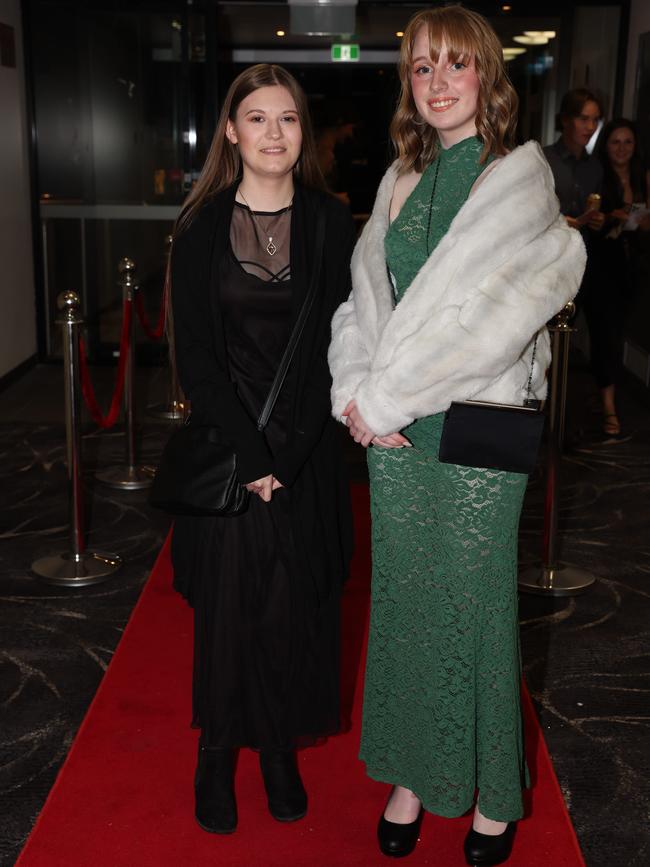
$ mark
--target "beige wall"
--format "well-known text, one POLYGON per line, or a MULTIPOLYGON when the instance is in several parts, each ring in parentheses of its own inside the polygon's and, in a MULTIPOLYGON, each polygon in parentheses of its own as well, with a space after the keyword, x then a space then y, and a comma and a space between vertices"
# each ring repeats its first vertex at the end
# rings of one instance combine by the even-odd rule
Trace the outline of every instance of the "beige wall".
POLYGON ((0 67, 0 376, 11 371, 36 352, 36 330, 29 178, 27 155, 27 127, 26 120, 23 51, 19 0, 0 0, 0 22, 15 28, 16 68, 0 67))

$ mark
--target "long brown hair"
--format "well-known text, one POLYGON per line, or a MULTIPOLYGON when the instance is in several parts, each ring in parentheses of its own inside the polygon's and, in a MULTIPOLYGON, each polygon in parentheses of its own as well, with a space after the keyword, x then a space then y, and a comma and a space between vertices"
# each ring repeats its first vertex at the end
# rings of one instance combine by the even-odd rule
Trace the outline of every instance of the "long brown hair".
POLYGON ((307 100, 304 91, 294 77, 280 65, 262 63, 252 66, 238 75, 228 89, 207 157, 196 183, 184 202, 174 230, 174 237, 186 228, 206 201, 233 184, 241 175, 241 160, 238 146, 230 142, 226 136, 227 121, 235 121, 238 107, 247 96, 261 88, 272 86, 282 86, 290 93, 296 105, 302 136, 301 155, 294 169, 295 176, 306 186, 325 190, 325 184, 318 162, 315 143, 307 100))
POLYGON ((634 139, 634 147, 629 166, 629 179, 634 201, 642 200, 645 204, 648 198, 647 179, 644 159, 640 147, 638 130, 634 122, 621 116, 612 120, 604 126, 597 141, 596 154, 602 164, 604 173, 602 187, 602 209, 606 212, 624 206, 624 192, 620 177, 613 168, 607 149, 608 142, 612 135, 619 130, 626 130, 631 133, 634 139))
POLYGON ((450 62, 474 60, 475 68, 480 83, 476 119, 477 134, 484 145, 480 160, 484 162, 490 154, 503 155, 513 146, 517 119, 518 97, 506 73, 501 44, 494 30, 484 17, 459 5, 422 10, 413 16, 405 29, 400 51, 399 70, 401 93, 390 130, 392 140, 400 162, 400 174, 413 170, 421 173, 435 158, 439 145, 439 136, 434 128, 420 118, 413 99, 410 81, 414 43, 418 32, 423 25, 428 31, 431 60, 438 62, 443 41, 447 48, 450 62))
MULTIPOLYGON (((290 93, 296 106, 302 135, 301 153, 294 170, 294 176, 306 187, 325 190, 326 186, 318 161, 314 136, 306 95, 297 80, 283 67, 273 64, 260 63, 248 68, 238 75, 230 86, 224 100, 208 154, 197 181, 183 203, 172 233, 172 249, 174 239, 187 229, 203 205, 213 197, 233 184, 241 177, 242 167, 238 146, 226 139, 227 120, 234 121, 239 106, 246 97, 261 88, 272 86, 282 86, 290 93)), ((167 310, 166 329, 170 352, 170 362, 174 364, 173 320, 171 302, 171 268, 169 260, 167 265, 164 290, 167 310)))

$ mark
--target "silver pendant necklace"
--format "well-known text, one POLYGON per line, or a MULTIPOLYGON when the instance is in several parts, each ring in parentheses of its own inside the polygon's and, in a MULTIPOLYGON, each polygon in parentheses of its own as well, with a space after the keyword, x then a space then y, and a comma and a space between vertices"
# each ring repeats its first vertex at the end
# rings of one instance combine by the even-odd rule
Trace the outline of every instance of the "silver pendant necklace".
MULTIPOLYGON (((257 230, 258 224, 258 215, 255 214, 243 193, 240 186, 238 190, 240 195, 247 207, 251 218, 255 234, 259 244, 266 249, 269 256, 274 256, 277 251, 278 247, 273 241, 273 236, 269 233, 270 223, 265 232, 262 226, 263 234, 268 238, 268 242, 265 247, 262 241, 261 241, 257 230)), ((281 213, 272 217, 272 221, 282 214, 287 209, 285 208, 280 209, 281 213)), ((289 207, 291 202, 286 206, 289 207)))

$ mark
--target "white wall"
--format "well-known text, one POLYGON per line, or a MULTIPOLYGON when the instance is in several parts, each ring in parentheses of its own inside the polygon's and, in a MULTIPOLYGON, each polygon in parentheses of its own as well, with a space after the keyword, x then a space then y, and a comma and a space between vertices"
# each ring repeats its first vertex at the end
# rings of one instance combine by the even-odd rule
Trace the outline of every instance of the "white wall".
POLYGON ((25 99, 23 50, 19 0, 0 0, 0 22, 14 28, 16 52, 16 68, 0 67, 0 376, 11 371, 36 352, 36 329, 29 177, 27 155, 27 131, 25 99))
POLYGON ((632 0, 630 7, 630 18, 629 39, 628 43, 624 93, 623 115, 628 118, 634 118, 634 102, 638 47, 639 35, 650 31, 650 0, 632 0))

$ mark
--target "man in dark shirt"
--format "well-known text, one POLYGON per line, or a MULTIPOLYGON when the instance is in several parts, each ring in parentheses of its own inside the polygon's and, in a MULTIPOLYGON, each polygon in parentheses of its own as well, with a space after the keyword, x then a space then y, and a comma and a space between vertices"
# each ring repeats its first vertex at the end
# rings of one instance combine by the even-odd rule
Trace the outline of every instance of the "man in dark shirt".
POLYGON ((560 209, 571 226, 582 231, 585 226, 594 231, 601 230, 605 216, 599 211, 589 207, 588 197, 593 194, 600 194, 603 174, 601 165, 597 158, 587 153, 585 148, 598 126, 602 113, 597 98, 587 90, 579 89, 568 92, 563 98, 558 118, 558 126, 561 130, 561 137, 553 144, 543 149, 554 176, 556 192, 560 202, 560 209))

